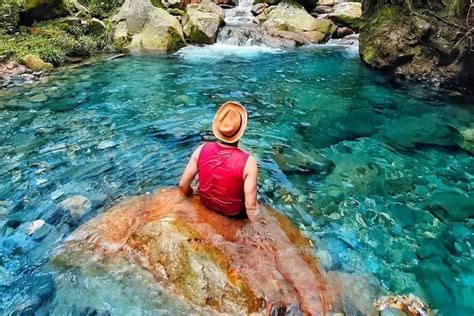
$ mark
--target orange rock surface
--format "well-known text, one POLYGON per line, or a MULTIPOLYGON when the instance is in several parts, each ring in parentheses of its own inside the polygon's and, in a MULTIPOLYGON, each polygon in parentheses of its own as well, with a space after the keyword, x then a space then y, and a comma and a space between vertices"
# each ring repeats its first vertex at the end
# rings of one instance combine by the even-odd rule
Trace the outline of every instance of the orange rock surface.
POLYGON ((78 228, 57 251, 52 261, 54 265, 68 268, 81 265, 91 261, 112 262, 119 257, 150 272, 164 289, 179 296, 192 305, 215 312, 236 313, 269 312, 272 306, 297 306, 307 315, 325 315, 333 303, 333 298, 327 289, 325 277, 312 253, 310 242, 282 215, 266 206, 261 206, 262 215, 258 223, 251 223, 246 219, 232 219, 208 210, 201 205, 197 197, 183 198, 176 189, 166 189, 153 194, 129 199, 78 228))

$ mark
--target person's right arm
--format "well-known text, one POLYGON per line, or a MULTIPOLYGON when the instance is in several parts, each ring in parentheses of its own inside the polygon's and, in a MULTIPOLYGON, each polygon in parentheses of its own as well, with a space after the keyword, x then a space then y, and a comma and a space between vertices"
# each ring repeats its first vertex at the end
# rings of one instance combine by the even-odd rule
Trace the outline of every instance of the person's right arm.
POLYGON ((187 196, 191 196, 193 193, 193 191, 191 187, 191 184, 196 175, 198 171, 197 164, 200 153, 203 146, 204 145, 200 145, 194 152, 191 157, 181 177, 179 184, 179 188, 181 192, 182 193, 187 196))
POLYGON ((251 222, 255 222, 258 220, 259 212, 257 201, 257 187, 258 169, 257 162, 255 158, 250 155, 245 165, 244 174, 244 184, 245 202, 246 212, 248 217, 251 222))

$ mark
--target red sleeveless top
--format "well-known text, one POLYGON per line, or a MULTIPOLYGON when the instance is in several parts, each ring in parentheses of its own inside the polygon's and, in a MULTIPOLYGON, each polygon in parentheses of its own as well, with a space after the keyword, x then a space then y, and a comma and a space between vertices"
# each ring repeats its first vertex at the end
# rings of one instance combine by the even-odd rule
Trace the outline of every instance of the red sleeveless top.
POLYGON ((222 146, 217 143, 206 143, 202 148, 197 163, 199 182, 198 186, 201 203, 209 209, 227 215, 236 215, 245 210, 244 179, 244 170, 249 154, 235 147, 226 147, 222 146))

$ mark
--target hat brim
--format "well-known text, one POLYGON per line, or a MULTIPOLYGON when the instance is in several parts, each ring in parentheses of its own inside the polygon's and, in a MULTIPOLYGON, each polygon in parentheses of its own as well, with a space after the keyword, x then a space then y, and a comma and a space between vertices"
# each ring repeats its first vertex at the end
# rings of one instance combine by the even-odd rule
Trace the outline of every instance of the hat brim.
POLYGON ((216 113, 213 120, 212 129, 214 136, 219 140, 226 143, 234 143, 241 139, 245 131, 247 124, 248 119, 248 115, 246 109, 240 104, 236 102, 232 101, 228 101, 222 105, 216 113), (226 136, 222 134, 218 131, 216 121, 222 112, 228 108, 232 108, 240 114, 242 121, 241 127, 237 133, 231 137, 226 136))

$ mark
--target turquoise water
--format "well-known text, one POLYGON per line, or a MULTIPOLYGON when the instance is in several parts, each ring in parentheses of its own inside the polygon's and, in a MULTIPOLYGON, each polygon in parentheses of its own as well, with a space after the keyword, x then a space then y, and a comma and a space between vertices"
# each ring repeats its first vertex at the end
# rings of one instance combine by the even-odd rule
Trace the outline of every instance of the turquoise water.
POLYGON ((315 244, 315 252, 326 270, 376 276, 384 290, 399 294, 414 293, 427 301, 443 315, 472 315, 474 311, 474 234, 474 157, 459 147, 459 129, 473 127, 474 111, 472 100, 417 84, 391 82, 382 75, 363 66, 352 48, 320 47, 287 52, 255 49, 239 50, 216 46, 203 49, 191 48, 173 56, 132 57, 104 62, 58 73, 50 82, 0 93, 0 289, 0 313, 82 313, 103 312, 136 314, 159 307, 162 313, 182 311, 162 296, 153 307, 153 285, 147 285, 147 295, 133 290, 120 291, 116 280, 96 278, 72 298, 67 295, 75 283, 67 274, 59 275, 46 264, 54 247, 76 227, 124 197, 152 191, 161 186, 176 185, 183 167, 192 151, 203 139, 210 139, 210 122, 218 105, 231 98, 247 106, 251 120, 242 146, 257 156, 260 163, 259 198, 285 213, 315 244), (62 201, 77 194, 87 198, 84 213, 73 217, 64 211, 62 201), (31 237, 24 233, 28 222, 42 218, 47 224, 31 237))

